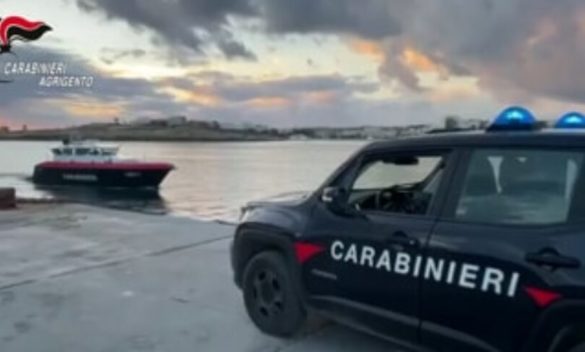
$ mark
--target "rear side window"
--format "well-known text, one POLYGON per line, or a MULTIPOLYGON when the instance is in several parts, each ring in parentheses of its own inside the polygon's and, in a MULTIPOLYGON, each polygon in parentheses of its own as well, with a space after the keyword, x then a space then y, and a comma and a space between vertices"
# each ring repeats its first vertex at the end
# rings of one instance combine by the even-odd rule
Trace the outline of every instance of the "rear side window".
POLYGON ((478 149, 473 152, 468 167, 462 191, 456 207, 455 217, 462 220, 486 223, 531 225, 561 223, 567 221, 577 178, 582 166, 583 157, 582 152, 545 150, 501 149, 478 149))

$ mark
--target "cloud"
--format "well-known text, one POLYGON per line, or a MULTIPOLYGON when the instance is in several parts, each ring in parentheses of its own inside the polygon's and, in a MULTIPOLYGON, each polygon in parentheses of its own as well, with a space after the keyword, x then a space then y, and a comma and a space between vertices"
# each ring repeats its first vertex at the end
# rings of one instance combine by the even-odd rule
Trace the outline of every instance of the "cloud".
MULTIPOLYGON (((12 121, 20 123, 27 123, 31 125, 46 126, 66 125, 78 123, 82 120, 88 121, 109 120, 118 116, 138 116, 155 112, 157 115, 171 113, 178 110, 183 111, 188 108, 183 105, 174 103, 167 93, 157 91, 152 82, 144 79, 112 77, 108 74, 97 69, 86 60, 76 55, 61 51, 34 46, 29 46, 20 59, 29 62, 57 62, 66 64, 66 74, 78 76, 94 76, 94 85, 90 88, 48 88, 39 86, 39 76, 33 75, 12 75, 7 77, 14 80, 13 83, 0 85, 0 104, 3 110, 3 114, 10 116, 12 121), (156 109, 151 108, 156 105, 156 109)), ((15 60, 13 56, 3 55, 0 59, 0 71, 2 75, 6 64, 15 60)))
POLYGON ((372 93, 378 89, 378 84, 370 82, 365 82, 357 78, 352 79, 338 75, 313 75, 281 78, 277 79, 257 81, 250 78, 232 76, 215 72, 201 72, 185 78, 170 78, 161 80, 162 89, 175 95, 176 99, 196 102, 203 96, 207 102, 212 101, 216 104, 201 104, 205 105, 216 105, 220 102, 227 104, 248 103, 252 106, 257 107, 279 105, 285 105, 284 100, 299 101, 307 97, 315 101, 331 101, 333 96, 350 96, 356 93, 372 93), (271 102, 266 104, 262 102, 271 102))
POLYGON ((363 55, 370 58, 376 62, 379 63, 383 62, 385 55, 384 49, 382 45, 375 41, 358 38, 349 38, 349 46, 351 50, 358 54, 363 55))
POLYGON ((102 55, 100 59, 103 62, 110 65, 119 60, 124 59, 139 59, 143 58, 147 54, 145 50, 140 48, 130 49, 123 49, 107 48, 107 47, 100 50, 102 55))
POLYGON ((155 35, 155 43, 161 46, 169 48, 177 47, 189 49, 191 53, 205 54, 205 45, 214 44, 227 58, 235 58, 254 59, 254 55, 244 45, 234 39, 229 23, 229 15, 250 16, 254 14, 255 10, 247 1, 237 0, 127 0, 123 1, 113 0, 77 0, 78 8, 91 13, 101 13, 110 19, 126 21, 130 26, 140 30, 148 30, 155 35))
POLYGON ((243 43, 235 39, 236 25, 233 18, 258 20, 265 34, 329 34, 353 37, 350 44, 354 49, 379 61, 381 78, 392 80, 411 90, 422 91, 419 73, 433 71, 444 77, 468 75, 478 77, 482 88, 505 100, 512 94, 519 99, 526 97, 548 97, 570 101, 585 102, 585 76, 579 74, 585 54, 585 2, 572 0, 483 0, 479 1, 457 0, 427 1, 391 0, 133 0, 126 1, 108 0, 76 0, 80 7, 86 11, 103 13, 109 18, 126 21, 135 28, 148 29, 160 39, 159 43, 178 46, 204 55, 207 47, 214 44, 227 58, 243 58, 251 61, 257 57, 243 43))
POLYGON ((219 48, 223 53, 226 57, 230 59, 239 58, 251 61, 257 61, 257 56, 248 49, 241 43, 234 40, 230 38, 225 38, 220 40, 219 40, 217 44, 219 48))
MULTIPOLYGON (((439 2, 418 2, 413 12, 417 15, 408 19, 399 38, 392 38, 389 42, 400 43, 402 49, 411 48, 426 55, 436 63, 444 67, 449 75, 468 74, 478 77, 480 86, 504 101, 531 99, 546 97, 569 101, 585 101, 585 78, 579 74, 585 54, 585 31, 582 26, 585 15, 585 2, 566 0, 552 2, 547 0, 481 1, 446 0, 439 2)), ((391 61, 396 50, 387 49, 387 60, 391 61)), ((393 72, 390 66, 385 72, 391 76, 393 72)), ((420 72, 413 68, 409 68, 410 72, 420 72)))
MULTIPOLYGON (((391 124, 406 120, 401 116, 412 111, 412 118, 445 112, 449 109, 474 112, 472 102, 486 110, 486 92, 506 103, 533 103, 537 106, 541 100, 560 102, 585 103, 585 76, 580 74, 585 57, 585 2, 574 0, 477 0, 412 1, 407 0, 75 0, 85 12, 128 23, 131 27, 149 34, 158 46, 177 58, 204 57, 218 51, 228 58, 258 61, 258 65, 264 64, 265 58, 249 49, 251 44, 272 44, 286 34, 301 34, 318 40, 322 34, 337 35, 355 52, 371 58, 378 66, 379 78, 392 89, 399 85, 402 101, 385 101, 359 98, 379 90, 378 84, 340 75, 311 75, 264 80, 214 71, 155 81, 112 77, 97 70, 79 57, 65 56, 78 70, 99 76, 92 91, 40 90, 26 78, 9 85, 0 85, 0 103, 2 107, 19 105, 22 109, 3 112, 3 116, 29 115, 38 117, 45 107, 42 102, 92 98, 121 107, 127 115, 162 113, 187 112, 195 118, 259 120, 277 124, 301 124, 306 121, 317 124, 357 122, 366 118, 391 124), (444 83, 462 79, 473 77, 471 85, 480 91, 468 87, 448 86, 444 83), (253 33, 237 33, 248 20, 254 23, 253 33), (428 85, 430 75, 435 86, 428 85), (244 42, 250 37, 255 42, 244 42)), ((127 51, 106 51, 101 53, 105 60, 141 57, 141 48, 127 51)), ((306 65, 314 69, 313 55, 302 51, 303 58, 310 55, 306 65)), ((54 106, 46 114, 68 113, 54 106)), ((324 51, 318 55, 335 55, 324 51)))
POLYGON ((408 10, 409 0, 332 0, 258 0, 260 11, 268 32, 287 33, 349 33, 358 35, 365 38, 378 39, 399 34, 402 26, 400 18, 403 12, 408 10))
MULTIPOLYGON (((257 81, 251 77, 234 75, 217 71, 204 71, 180 77, 171 77, 151 80, 110 76, 111 73, 101 71, 80 57, 66 52, 31 45, 26 52, 26 61, 57 62, 66 62, 68 74, 95 76, 94 86, 89 89, 64 89, 39 87, 37 76, 16 76, 14 83, 0 86, 0 103, 3 119, 7 119, 15 126, 26 124, 32 127, 46 127, 70 125, 99 121, 109 122, 117 117, 125 121, 144 116, 157 117, 173 115, 184 115, 194 119, 218 120, 224 122, 242 122, 249 121, 280 126, 291 126, 306 123, 316 125, 333 123, 350 124, 368 115, 351 115, 352 110, 358 114, 369 109, 365 107, 356 110, 358 106, 373 106, 374 102, 365 102, 355 96, 374 92, 379 88, 377 84, 358 77, 346 77, 339 75, 310 75, 257 81)), ((1 69, 5 62, 0 62, 1 69)))
MULTIPOLYGON (((256 80, 250 77, 235 76, 215 71, 203 71, 179 78, 178 77, 162 79, 156 82, 159 89, 174 97, 175 102, 188 104, 192 107, 190 118, 216 120, 227 123, 250 122, 283 127, 303 125, 354 124, 361 119, 370 119, 372 116, 357 111, 358 115, 351 115, 349 111, 355 111, 354 104, 373 105, 378 103, 362 101, 358 96, 375 92, 379 88, 378 84, 355 77, 351 78, 335 75, 312 75, 265 80, 256 80)), ((383 124, 393 124, 392 120, 384 118, 383 124)))

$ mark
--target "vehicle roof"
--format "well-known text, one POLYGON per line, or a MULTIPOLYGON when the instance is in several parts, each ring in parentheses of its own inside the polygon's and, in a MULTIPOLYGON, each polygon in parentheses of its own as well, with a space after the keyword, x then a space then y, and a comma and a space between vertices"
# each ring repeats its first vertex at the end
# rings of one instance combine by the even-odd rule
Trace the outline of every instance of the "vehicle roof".
POLYGON ((544 129, 546 130, 528 131, 501 131, 487 132, 483 131, 465 132, 433 133, 415 137, 402 138, 391 140, 374 142, 365 147, 364 151, 374 151, 394 148, 423 147, 435 147, 439 148, 483 146, 484 147, 510 147, 515 146, 538 147, 585 147, 585 130, 569 129, 565 130, 553 129, 544 129))

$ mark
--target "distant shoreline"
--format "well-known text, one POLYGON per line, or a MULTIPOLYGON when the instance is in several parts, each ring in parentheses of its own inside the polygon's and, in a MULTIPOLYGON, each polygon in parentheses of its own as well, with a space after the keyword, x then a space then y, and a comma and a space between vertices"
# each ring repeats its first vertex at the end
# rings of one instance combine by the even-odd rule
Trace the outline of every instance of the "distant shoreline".
POLYGON ((259 125, 244 125, 240 126, 222 125, 214 121, 202 121, 170 118, 172 119, 152 120, 142 123, 96 123, 73 127, 36 130, 28 130, 25 125, 19 130, 12 130, 0 127, 0 141, 18 140, 35 141, 59 141, 67 138, 80 139, 91 139, 109 141, 170 142, 239 142, 278 141, 291 140, 295 141, 314 140, 362 140, 389 139, 424 134, 432 128, 428 125, 417 125, 386 127, 380 126, 284 128, 280 129, 259 125))
MULTIPOLYGON (((233 142, 251 142, 288 141, 291 139, 281 138, 277 139, 275 138, 271 139, 267 138, 227 138, 223 139, 219 138, 207 139, 196 139, 174 138, 141 138, 129 137, 113 138, 88 136, 83 138, 86 139, 110 142, 187 142, 233 142)), ((69 137, 68 136, 52 137, 21 136, 0 136, 0 141, 4 142, 8 142, 12 141, 16 142, 21 141, 37 141, 58 142, 69 137)))
POLYGON ((80 139, 92 139, 108 141, 178 142, 183 141, 187 142, 198 141, 258 141, 287 139, 274 130, 259 131, 251 130, 237 130, 223 129, 215 124, 192 121, 178 125, 158 124, 151 124, 139 125, 108 123, 94 124, 59 129, 0 131, 0 140, 5 141, 15 140, 38 141, 57 141, 69 138, 80 139))

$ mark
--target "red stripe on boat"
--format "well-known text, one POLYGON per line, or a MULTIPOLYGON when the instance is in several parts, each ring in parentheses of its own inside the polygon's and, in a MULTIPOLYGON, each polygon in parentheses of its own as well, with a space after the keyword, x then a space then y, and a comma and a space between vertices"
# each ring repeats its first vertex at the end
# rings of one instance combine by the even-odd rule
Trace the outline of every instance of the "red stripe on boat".
POLYGON ((173 165, 169 163, 149 162, 76 162, 46 161, 48 162, 43 162, 37 165, 37 167, 52 169, 83 170, 91 169, 92 170, 125 170, 134 171, 159 170, 161 171, 174 169, 173 165))

